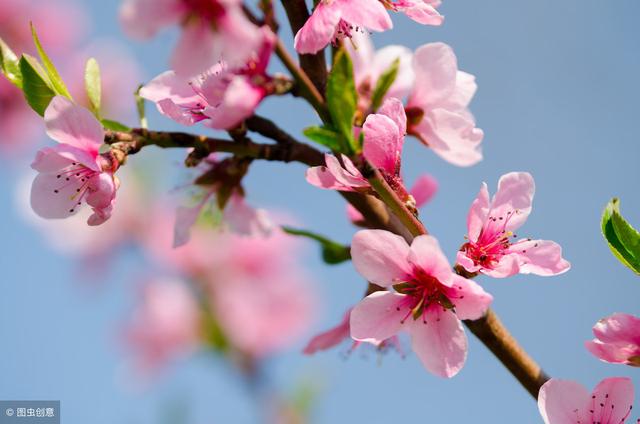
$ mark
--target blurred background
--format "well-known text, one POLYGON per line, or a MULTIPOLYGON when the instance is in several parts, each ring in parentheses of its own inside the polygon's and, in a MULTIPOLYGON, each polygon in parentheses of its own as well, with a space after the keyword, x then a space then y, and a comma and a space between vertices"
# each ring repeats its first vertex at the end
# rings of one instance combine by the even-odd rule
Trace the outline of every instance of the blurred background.
MULTIPOLYGON (((250 365, 196 346, 167 358, 141 355, 136 343, 147 328, 142 304, 151 281, 181 278, 163 259, 151 258, 130 241, 145 227, 144 243, 155 245, 171 224, 172 207, 156 206, 152 214, 147 199, 173 193, 195 176, 181 166, 185 152, 147 149, 127 162, 123 185, 137 186, 125 197, 137 206, 137 221, 117 220, 122 237, 111 231, 92 233, 81 221, 43 223, 28 211, 29 165, 38 148, 49 144, 40 119, 32 112, 9 117, 20 98, 13 93, 0 99, 0 158, 0 250, 0 399, 60 399, 63 422, 180 424, 290 422, 299 414, 314 423, 361 422, 541 422, 536 404, 486 348, 470 334, 469 358, 461 374, 447 381, 426 373, 404 339, 403 353, 360 348, 350 353, 350 342, 309 357, 300 352, 312 336, 338 323, 346 310, 360 298, 366 285, 348 263, 329 267, 322 262, 315 244, 302 240, 284 240, 280 250, 254 253, 258 256, 272 254, 290 274, 292 295, 298 300, 286 322, 301 320, 287 339, 267 349, 257 340, 259 370, 245 372, 250 365)), ((604 204, 613 196, 621 197, 623 215, 638 228, 640 224, 638 105, 640 94, 640 40, 637 24, 640 8, 637 1, 445 2, 440 9, 447 19, 441 28, 422 26, 394 13, 394 30, 372 37, 377 47, 399 43, 413 49, 427 42, 443 41, 454 47, 461 69, 475 75, 480 89, 470 107, 485 134, 482 163, 468 169, 451 166, 408 137, 403 166, 408 183, 425 171, 433 175, 441 185, 435 198, 421 210, 421 217, 451 260, 464 240, 467 210, 484 180, 494 193, 499 176, 510 171, 531 171, 538 185, 533 211, 520 235, 559 241, 573 269, 559 277, 520 276, 502 280, 481 277, 476 280, 495 296, 494 308, 512 333, 551 376, 577 380, 590 388, 606 376, 631 376, 640 392, 640 379, 635 368, 601 363, 583 348, 595 321, 614 312, 639 313, 640 280, 611 255, 598 227, 604 204)), ((119 0, 76 2, 3 0, 0 6, 0 37, 23 32, 32 19, 69 85, 80 84, 85 59, 96 55, 103 70, 107 106, 111 115, 130 125, 136 124, 132 90, 165 70, 179 31, 174 26, 145 42, 128 40, 118 22, 119 0)), ((254 163, 245 181, 248 202, 347 244, 356 230, 347 220, 342 199, 333 192, 318 190, 305 182, 303 165, 254 163)), ((301 130, 317 121, 310 108, 298 100, 278 97, 265 101, 258 111, 301 138, 301 130)), ((215 254, 222 267, 247 252, 224 239, 218 246, 229 255, 215 254)), ((179 128, 148 105, 150 128, 173 131, 179 128)), ((278 8, 284 40, 292 45, 282 10, 278 8)), ((200 125, 189 130, 215 134, 200 125)), ((271 71, 283 71, 274 58, 271 71)))

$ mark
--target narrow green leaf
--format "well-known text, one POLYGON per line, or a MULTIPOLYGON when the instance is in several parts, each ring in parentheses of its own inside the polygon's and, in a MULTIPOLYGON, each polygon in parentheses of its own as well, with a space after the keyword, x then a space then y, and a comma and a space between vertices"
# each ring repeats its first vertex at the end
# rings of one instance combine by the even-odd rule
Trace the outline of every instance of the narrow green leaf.
POLYGON ((372 95, 371 107, 374 112, 381 106, 384 97, 393 83, 396 79, 399 69, 400 61, 399 57, 392 62, 390 67, 379 77, 372 95))
POLYGON ((141 83, 134 94, 135 101, 140 124, 141 128, 146 129, 148 125, 148 122, 146 117, 145 104, 145 98, 141 97, 139 93, 143 86, 141 83))
POLYGON ((607 241, 612 252, 623 264, 638 274, 640 274, 640 233, 631 226, 621 215, 619 209, 619 199, 613 198, 607 205, 603 214, 601 223, 603 235, 607 241))
POLYGON ((127 126, 116 121, 111 120, 107 119, 102 119, 101 122, 104 128, 110 130, 114 131, 127 132, 132 131, 130 130, 132 129, 127 126))
POLYGON ((304 237, 317 241, 321 247, 322 257, 325 263, 330 264, 338 264, 351 259, 350 247, 333 241, 325 237, 309 231, 297 229, 285 226, 281 227, 287 234, 304 237))
POLYGON ((101 78, 99 65, 95 58, 89 58, 86 63, 84 76, 85 88, 90 105, 93 112, 96 117, 100 118, 101 98, 101 78))
POLYGON ((333 66, 328 78, 326 95, 328 108, 332 119, 333 125, 341 136, 343 143, 343 151, 346 153, 353 153, 359 150, 353 137, 353 122, 357 107, 357 95, 353 70, 353 65, 347 52, 342 48, 336 55, 334 61, 333 66))
POLYGON ((326 127, 316 126, 312 126, 304 129, 303 133, 306 137, 315 142, 325 146, 334 151, 341 151, 341 144, 340 135, 333 130, 326 127))
POLYGON ((0 38, 0 70, 10 82, 22 90, 22 75, 20 71, 19 59, 7 44, 0 38))
POLYGON ((44 70, 35 58, 24 53, 19 62, 20 69, 23 81, 23 92, 28 103, 34 111, 43 116, 45 111, 51 100, 56 94, 53 89, 49 80, 44 70))
POLYGON ((37 35, 34 25, 31 23, 32 38, 37 49, 47 75, 51 83, 51 87, 55 93, 66 97, 72 99, 71 95, 54 65, 44 50, 37 35))

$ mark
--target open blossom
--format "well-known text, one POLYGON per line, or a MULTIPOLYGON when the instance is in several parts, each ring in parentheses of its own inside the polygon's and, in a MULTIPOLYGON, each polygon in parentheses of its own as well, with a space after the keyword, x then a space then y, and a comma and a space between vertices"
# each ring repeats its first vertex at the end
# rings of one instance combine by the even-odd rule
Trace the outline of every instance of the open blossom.
POLYGON ((398 45, 390 45, 376 51, 368 34, 364 33, 353 34, 353 43, 346 43, 345 46, 353 63, 354 76, 358 94, 359 109, 363 114, 369 109, 372 95, 380 76, 388 70, 395 60, 399 60, 398 72, 394 81, 385 94, 385 99, 393 97, 400 99, 409 94, 414 81, 414 73, 412 67, 412 51, 406 47, 398 45))
POLYGON ((593 327, 594 339, 585 343, 588 350, 594 355, 603 361, 611 363, 624 364, 634 366, 640 366, 640 318, 632 315, 621 313, 617 313, 602 319, 593 327))
POLYGON ((300 53, 314 53, 339 40, 352 37, 358 32, 364 32, 368 30, 381 32, 392 28, 392 22, 385 9, 403 13, 412 19, 420 23, 430 25, 440 25, 444 19, 435 8, 440 4, 440 0, 321 0, 317 5, 312 14, 303 27, 297 33, 294 40, 295 49, 300 53))
POLYGON ((51 219, 59 219, 68 217, 76 213, 85 202, 92 208, 93 213, 88 220, 88 225, 98 225, 106 221, 111 214, 118 184, 113 174, 120 165, 111 153, 100 154, 99 149, 104 139, 104 131, 100 123, 88 110, 74 104, 65 97, 55 96, 45 111, 44 119, 48 136, 60 143, 52 148, 44 148, 39 150, 31 167, 39 173, 32 184, 31 203, 33 210, 41 217, 51 219))
POLYGON ((634 388, 630 379, 619 377, 603 379, 595 388, 591 394, 581 385, 573 381, 556 379, 549 380, 541 387, 538 397, 538 407, 545 424, 575 424, 579 423, 618 424, 624 424, 631 412, 634 396, 634 388))
POLYGON ((125 341, 135 353, 138 366, 142 371, 153 371, 175 357, 189 353, 197 347, 201 331, 200 313, 199 306, 194 296, 183 282, 172 280, 155 280, 146 284, 142 289, 140 302, 136 307, 132 317, 125 330, 125 341))
POLYGON ((558 275, 570 269, 570 263, 563 258, 561 247, 553 241, 524 238, 516 240, 515 230, 524 224, 531 210, 535 187, 533 177, 527 172, 514 172, 503 175, 499 180, 497 192, 490 202, 487 184, 483 184, 477 197, 472 204, 467 217, 468 242, 463 245, 457 256, 457 263, 469 272, 478 272, 497 278, 509 277, 518 273, 526 274, 531 273, 543 276, 558 275))
POLYGON ((139 38, 148 38, 153 36, 164 27, 176 24, 183 24, 181 35, 170 61, 172 69, 184 77, 192 77, 203 72, 221 60, 234 66, 245 63, 260 46, 262 39, 259 29, 249 21, 243 13, 241 0, 125 0, 120 11, 120 16, 123 27, 131 36, 139 38))
MULTIPOLYGON (((376 114, 370 114, 365 121, 362 129, 364 133, 363 155, 373 166, 379 170, 385 179, 407 205, 415 208, 415 200, 406 190, 400 174, 401 156, 406 130, 406 115, 401 102, 394 98, 388 98, 376 114)), ((354 191, 367 192, 371 190, 371 185, 349 158, 342 154, 339 160, 335 155, 325 154, 325 160, 326 166, 310 167, 306 173, 306 178, 309 183, 320 188, 344 191, 354 191)))
POLYGON ((192 125, 201 122, 214 129, 232 129, 252 114, 264 97, 270 93, 267 84, 271 79, 265 73, 275 42, 275 36, 270 30, 264 28, 258 33, 262 34, 262 48, 249 62, 240 67, 229 66, 224 60, 210 67, 203 73, 193 78, 185 78, 173 71, 164 72, 147 84, 139 92, 143 98, 155 102, 160 113, 183 125, 192 125))
POLYGON ((452 377, 462 369, 467 356, 467 339, 460 319, 477 319, 483 316, 493 299, 477 284, 454 273, 434 237, 427 235, 416 236, 410 247, 402 237, 383 230, 362 230, 355 235, 350 249, 355 269, 371 283, 393 290, 378 291, 366 297, 352 309, 350 321, 352 339, 373 343, 378 343, 404 330, 411 335, 413 349, 427 370, 441 377, 452 377))
POLYGON ((414 53, 413 64, 415 75, 415 83, 407 104, 407 114, 409 118, 408 132, 430 147, 437 154, 450 163, 460 166, 470 166, 481 160, 480 144, 483 137, 483 131, 475 126, 475 119, 467 108, 477 88, 474 76, 458 70, 456 57, 451 47, 443 43, 429 43, 418 48, 414 53))

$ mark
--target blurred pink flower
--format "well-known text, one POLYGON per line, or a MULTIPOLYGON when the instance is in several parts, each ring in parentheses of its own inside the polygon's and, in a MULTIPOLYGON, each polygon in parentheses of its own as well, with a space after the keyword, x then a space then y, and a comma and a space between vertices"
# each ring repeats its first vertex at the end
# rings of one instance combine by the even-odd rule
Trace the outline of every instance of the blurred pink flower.
POLYGON ((265 85, 270 79, 265 73, 275 42, 274 34, 266 27, 257 32, 262 36, 262 50, 246 64, 240 67, 231 67, 224 61, 217 63, 195 78, 190 79, 182 77, 172 70, 162 73, 141 89, 140 94, 143 98, 155 102, 160 113, 183 125, 193 125, 202 121, 208 126, 215 129, 232 129, 252 114, 264 97, 269 94, 265 85))
POLYGON ((135 352, 138 368, 144 373, 154 371, 174 358, 186 355, 197 348, 199 342, 201 331, 200 313, 199 306, 194 296, 183 282, 172 280, 153 280, 146 283, 142 289, 140 302, 136 307, 124 333, 126 344, 135 352))
POLYGON ((356 270, 370 282, 395 291, 377 291, 366 297, 352 309, 350 320, 351 335, 353 339, 373 343, 379 343, 394 336, 404 329, 411 335, 413 349, 427 370, 439 376, 450 378, 457 374, 465 364, 467 352, 467 339, 460 319, 477 319, 483 316, 493 299, 477 284, 454 273, 434 237, 426 235, 417 236, 409 246, 402 237, 383 230, 362 230, 355 235, 351 247, 352 260, 356 270))
POLYGON ((469 272, 479 272, 497 278, 507 277, 519 273, 526 274, 531 273, 543 276, 557 275, 570 270, 570 263, 562 257, 562 249, 556 242, 545 240, 533 240, 529 238, 511 241, 517 237, 513 232, 525 222, 531 210, 535 187, 533 177, 527 172, 512 172, 502 176, 498 183, 498 190, 490 203, 488 189, 486 183, 483 184, 477 197, 472 204, 467 218, 468 242, 463 245, 457 255, 457 263, 469 272))
POLYGON ((617 313, 602 319, 593 327, 594 339, 585 343, 588 350, 594 355, 605 362, 635 366, 640 366, 640 318, 627 314, 621 313, 617 313))
POLYGON ((47 147, 39 150, 31 167, 39 173, 33 182, 31 194, 31 204, 34 211, 43 218, 54 219, 66 218, 77 212, 84 201, 91 206, 94 212, 87 221, 89 225, 99 225, 106 221, 111 215, 118 183, 113 174, 118 167, 118 162, 110 153, 100 154, 99 149, 104 140, 104 131, 101 125, 89 111, 60 96, 56 96, 52 100, 45 112, 44 118, 48 136, 61 143, 52 148, 47 147))
POLYGON ((408 128, 409 134, 414 135, 441 157, 451 163, 460 166, 470 166, 480 161, 482 157, 479 147, 483 137, 483 131, 475 127, 475 120, 467 108, 477 88, 474 76, 458 70, 456 57, 451 47, 443 43, 430 43, 417 48, 413 57, 413 67, 415 74, 415 84, 407 102, 408 128))
POLYGON ((0 75, 0 118, 0 153, 9 153, 25 149, 25 147, 34 143, 42 129, 41 119, 28 105, 25 100, 22 92, 2 75, 0 75))
POLYGON ((435 9, 441 4, 441 0, 380 0, 385 6, 387 8, 394 11, 403 13, 416 22, 427 25, 433 25, 437 26, 442 24, 444 17, 435 9))
POLYGON ((171 68, 182 77, 192 77, 204 72, 219 61, 223 61, 234 67, 244 63, 260 48, 262 37, 258 28, 244 16, 241 0, 125 0, 120 11, 120 18, 124 29, 130 36, 143 39, 151 37, 164 27, 178 24, 182 25, 182 33, 171 59, 171 68))
POLYGON ((295 36, 294 45, 297 52, 302 54, 315 53, 328 45, 346 37, 351 37, 354 32, 370 30, 377 31, 384 31, 392 28, 392 22, 383 5, 377 0, 321 0, 317 5, 311 16, 295 36))
POLYGON ((387 71, 396 59, 400 60, 398 71, 396 78, 386 93, 384 99, 394 97, 400 99, 409 94, 415 78, 412 67, 412 53, 408 48, 398 45, 390 45, 376 51, 368 34, 364 33, 355 33, 352 38, 353 43, 346 43, 345 47, 349 53, 353 63, 354 75, 358 93, 359 108, 363 113, 368 111, 373 93, 380 76, 387 71))
POLYGON ((538 407, 545 424, 566 424, 587 423, 610 424, 624 424, 631 412, 634 395, 634 389, 631 379, 618 377, 604 379, 596 387, 591 394, 581 385, 573 381, 554 379, 549 380, 541 387, 538 397, 538 407))

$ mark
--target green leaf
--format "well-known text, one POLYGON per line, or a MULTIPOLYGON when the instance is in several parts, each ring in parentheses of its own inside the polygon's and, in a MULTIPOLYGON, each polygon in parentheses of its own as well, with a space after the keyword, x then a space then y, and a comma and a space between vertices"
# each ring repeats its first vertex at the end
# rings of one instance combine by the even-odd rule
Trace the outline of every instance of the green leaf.
POLYGON ((53 89, 49 80, 44 70, 35 58, 27 54, 23 54, 19 62, 20 69, 22 77, 23 91, 27 101, 34 111, 43 116, 45 111, 51 100, 56 94, 53 89))
POLYGON ((626 266, 638 274, 640 274, 640 233, 629 224, 621 215, 619 209, 619 199, 613 198, 607 205, 603 213, 601 225, 603 234, 608 243, 613 254, 626 266))
POLYGON ((101 78, 99 65, 95 58, 89 58, 86 63, 84 76, 85 88, 91 108, 95 116, 99 118, 101 105, 101 78))
POLYGON ((119 122, 107 119, 102 119, 101 122, 104 128, 108 130, 123 132, 127 132, 131 131, 131 128, 119 122))
POLYGON ((341 142, 340 135, 333 130, 326 127, 317 126, 313 126, 305 129, 303 133, 306 137, 315 142, 325 146, 334 151, 341 151, 341 142))
POLYGON ((141 128, 146 129, 148 125, 145 108, 145 98, 141 97, 139 93, 143 86, 141 83, 134 94, 135 101, 140 124, 141 128))
POLYGON ((50 84, 55 93, 67 97, 68 99, 72 99, 71 95, 54 65, 44 50, 39 40, 33 22, 31 25, 32 38, 37 49, 47 75, 51 84, 50 84))
POLYGON ((400 58, 396 58, 392 63, 390 67, 379 77, 372 95, 371 107, 374 112, 381 106, 384 97, 395 80, 397 76, 399 69, 400 62, 400 58))
POLYGON ((351 259, 350 248, 349 246, 345 246, 320 235, 304 230, 297 229, 285 226, 282 226, 283 231, 291 235, 305 237, 319 242, 321 249, 323 261, 328 264, 338 264, 351 259))
POLYGON ((6 43, 0 38, 0 70, 9 81, 22 90, 22 75, 20 71, 19 59, 6 43))
POLYGON ((357 108, 357 95, 353 70, 353 65, 349 56, 343 48, 336 55, 334 60, 332 69, 328 77, 326 94, 327 98, 327 103, 334 127, 341 136, 343 144, 343 152, 348 153, 353 153, 359 150, 353 137, 353 124, 354 118, 357 108))

